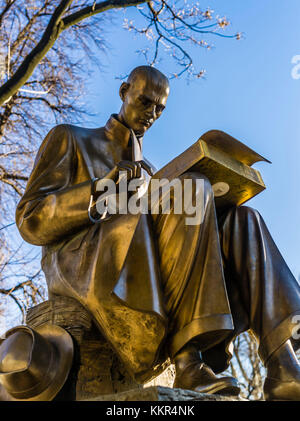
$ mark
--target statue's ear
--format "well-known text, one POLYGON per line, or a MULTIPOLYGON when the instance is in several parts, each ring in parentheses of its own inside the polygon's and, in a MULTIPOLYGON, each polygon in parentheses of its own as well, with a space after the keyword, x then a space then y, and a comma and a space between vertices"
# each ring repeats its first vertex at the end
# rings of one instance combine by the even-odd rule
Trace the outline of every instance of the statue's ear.
POLYGON ((119 92, 120 97, 122 101, 124 101, 127 93, 130 86, 130 84, 126 82, 123 82, 120 87, 119 92))

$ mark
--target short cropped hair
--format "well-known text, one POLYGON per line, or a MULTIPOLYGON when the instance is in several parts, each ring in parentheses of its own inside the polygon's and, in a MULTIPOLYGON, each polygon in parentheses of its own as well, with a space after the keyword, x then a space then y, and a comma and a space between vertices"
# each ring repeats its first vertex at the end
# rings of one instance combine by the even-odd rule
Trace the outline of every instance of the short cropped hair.
POLYGON ((156 84, 161 88, 169 88, 169 81, 167 77, 161 72, 155 68, 151 66, 147 66, 145 65, 143 66, 139 66, 133 69, 129 75, 127 81, 127 83, 133 83, 138 76, 143 75, 147 78, 150 77, 154 79, 156 84))

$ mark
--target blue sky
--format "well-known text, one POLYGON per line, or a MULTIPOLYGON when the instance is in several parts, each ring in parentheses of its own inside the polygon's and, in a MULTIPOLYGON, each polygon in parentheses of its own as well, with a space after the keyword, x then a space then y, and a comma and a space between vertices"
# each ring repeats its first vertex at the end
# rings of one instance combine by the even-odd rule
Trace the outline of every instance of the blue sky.
MULTIPOLYGON (((300 274, 299 250, 300 236, 299 220, 300 212, 299 182, 300 178, 299 162, 300 150, 300 81, 292 78, 292 57, 300 54, 300 0, 278 0, 208 1, 200 1, 203 8, 209 7, 230 20, 231 26, 227 33, 239 31, 244 32, 244 38, 240 41, 208 37, 215 47, 209 51, 202 49, 192 50, 198 69, 206 68, 206 78, 188 84, 185 78, 171 81, 171 92, 165 112, 144 137, 144 154, 159 168, 184 150, 199 138, 201 134, 210 129, 220 129, 229 133, 272 161, 272 165, 261 163, 256 164, 268 189, 247 203, 257 208, 263 216, 277 245, 296 277, 300 274)), ((110 50, 104 61, 105 73, 96 70, 89 84, 85 99, 97 114, 86 126, 102 126, 111 113, 118 112, 121 104, 118 94, 120 82, 115 76, 128 73, 134 67, 145 63, 142 57, 135 54, 135 50, 142 44, 140 39, 115 26, 109 34, 110 50)), ((157 67, 164 72, 170 69, 171 61, 167 56, 157 67)), ((125 12, 128 18, 138 17, 133 8, 125 12)))

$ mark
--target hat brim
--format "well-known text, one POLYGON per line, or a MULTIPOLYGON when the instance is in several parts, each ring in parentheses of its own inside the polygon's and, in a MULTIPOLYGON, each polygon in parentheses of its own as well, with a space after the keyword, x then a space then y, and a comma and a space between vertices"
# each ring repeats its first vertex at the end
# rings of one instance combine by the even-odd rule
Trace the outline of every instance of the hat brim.
POLYGON ((40 334, 50 342, 53 344, 57 351, 56 374, 52 381, 44 391, 33 397, 25 399, 15 398, 7 392, 0 383, 0 401, 50 401, 54 399, 65 383, 69 374, 73 362, 74 348, 72 337, 70 335, 66 330, 56 325, 46 323, 33 329, 40 334))

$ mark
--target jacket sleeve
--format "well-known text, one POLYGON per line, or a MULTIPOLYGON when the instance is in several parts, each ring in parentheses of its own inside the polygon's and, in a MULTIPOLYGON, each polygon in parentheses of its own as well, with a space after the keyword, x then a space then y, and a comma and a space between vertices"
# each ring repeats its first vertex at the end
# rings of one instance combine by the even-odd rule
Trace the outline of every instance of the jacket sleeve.
POLYGON ((16 222, 21 235, 25 241, 37 245, 47 245, 61 240, 66 236, 79 229, 91 224, 88 215, 88 209, 91 191, 92 181, 90 180, 79 184, 71 185, 73 177, 77 164, 76 146, 70 129, 65 125, 60 125, 51 130, 44 140, 38 152, 32 172, 29 178, 25 192, 16 209, 16 222))

